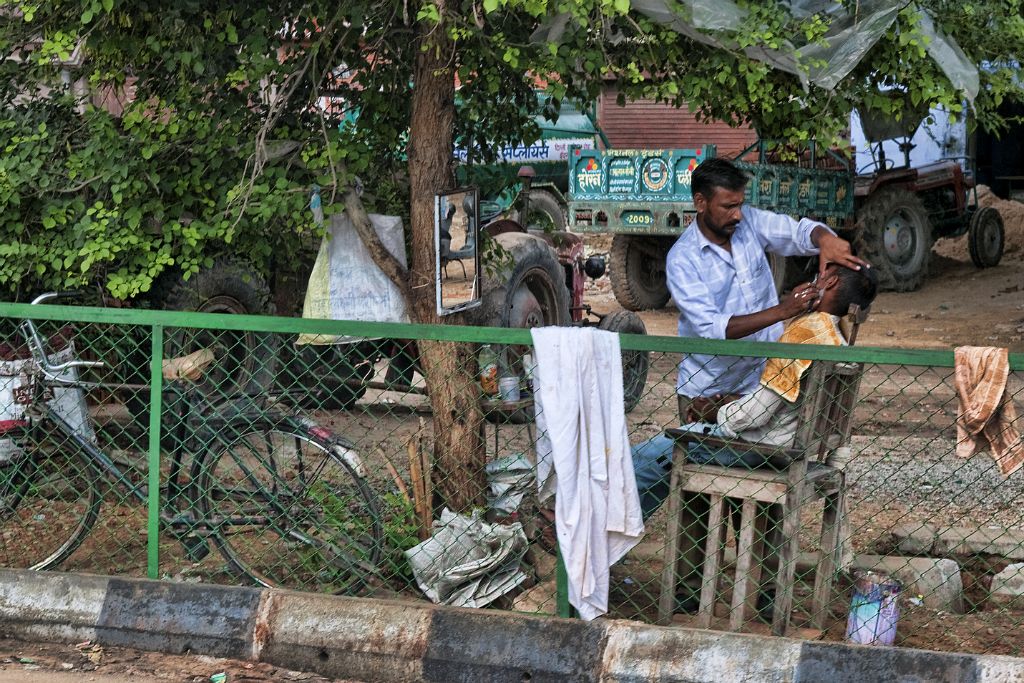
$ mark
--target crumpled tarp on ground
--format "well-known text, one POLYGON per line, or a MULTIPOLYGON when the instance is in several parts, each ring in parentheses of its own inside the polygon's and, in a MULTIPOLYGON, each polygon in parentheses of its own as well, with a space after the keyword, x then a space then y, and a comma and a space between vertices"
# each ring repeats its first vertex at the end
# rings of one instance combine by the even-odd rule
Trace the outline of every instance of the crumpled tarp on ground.
POLYGON ((433 603, 463 607, 483 607, 522 584, 528 578, 519 565, 529 545, 520 523, 506 525, 488 524, 476 513, 469 517, 443 509, 439 519, 434 522, 432 536, 404 553, 420 588, 433 603))
POLYGON ((490 461, 486 466, 486 474, 489 485, 488 503, 491 510, 500 515, 510 515, 518 511, 524 497, 535 485, 535 466, 522 452, 490 461))

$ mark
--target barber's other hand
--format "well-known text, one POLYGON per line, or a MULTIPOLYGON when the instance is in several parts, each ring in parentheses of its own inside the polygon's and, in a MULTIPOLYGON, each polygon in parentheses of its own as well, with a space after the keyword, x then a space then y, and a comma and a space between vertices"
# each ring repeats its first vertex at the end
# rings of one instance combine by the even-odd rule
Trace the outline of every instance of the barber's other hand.
POLYGON ((779 306, 783 313, 785 318, 793 317, 812 310, 817 300, 818 290, 810 283, 803 283, 795 288, 781 300, 779 306))
POLYGON ((817 243, 819 250, 819 274, 824 274, 828 263, 835 263, 857 271, 862 267, 870 267, 869 263, 858 257, 853 255, 849 242, 827 231, 822 230, 818 236, 817 243))

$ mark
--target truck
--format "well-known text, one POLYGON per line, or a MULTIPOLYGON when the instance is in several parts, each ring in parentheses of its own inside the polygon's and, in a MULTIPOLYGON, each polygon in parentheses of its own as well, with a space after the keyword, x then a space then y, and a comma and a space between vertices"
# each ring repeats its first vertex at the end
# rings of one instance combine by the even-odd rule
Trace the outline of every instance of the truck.
POLYGON ((531 144, 509 145, 501 148, 497 162, 489 164, 471 164, 466 149, 457 149, 455 154, 459 163, 456 173, 460 185, 478 185, 486 199, 495 203, 502 212, 512 210, 523 189, 517 173, 523 165, 529 165, 535 173, 529 191, 530 212, 525 221, 526 227, 554 231, 564 231, 567 223, 568 163, 570 149, 596 149, 600 144, 606 148, 610 145, 598 126, 590 106, 566 100, 561 103, 557 117, 551 112, 550 95, 539 93, 538 97, 542 104, 542 113, 533 118, 541 133, 540 138, 531 144))
MULTIPOLYGON (((905 291, 918 288, 926 275, 929 255, 933 239, 970 233, 971 257, 980 268, 997 265, 1002 252, 1002 221, 998 213, 968 200, 975 181, 956 161, 949 160, 918 169, 887 168, 865 176, 855 176, 845 159, 831 150, 820 152, 813 143, 798 154, 794 163, 777 163, 768 144, 759 141, 736 156, 736 164, 750 176, 745 201, 752 206, 821 221, 846 239, 877 268, 882 289, 905 291)), ((608 272, 615 298, 625 309, 635 311, 662 308, 670 299, 664 264, 670 247, 695 216, 690 183, 692 172, 700 162, 717 154, 714 144, 692 149, 653 149, 573 150, 569 163, 569 229, 578 233, 613 234, 608 272)), ((768 255, 779 292, 810 273, 812 260, 768 255)))

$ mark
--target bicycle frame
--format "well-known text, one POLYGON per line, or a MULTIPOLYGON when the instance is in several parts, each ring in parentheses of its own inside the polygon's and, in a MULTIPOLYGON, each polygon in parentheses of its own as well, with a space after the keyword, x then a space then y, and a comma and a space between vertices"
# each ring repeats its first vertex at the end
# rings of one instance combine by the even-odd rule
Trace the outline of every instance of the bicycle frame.
MULTIPOLYGON (((46 354, 42 337, 31 320, 25 320, 21 326, 33 358, 22 371, 27 381, 14 390, 16 403, 25 406, 19 424, 2 435, 26 446, 42 446, 44 460, 49 447, 73 451, 85 480, 74 485, 89 488, 90 510, 79 532, 37 568, 48 568, 66 559, 95 522, 102 496, 99 483, 121 489, 143 506, 150 506, 152 530, 168 530, 182 545, 188 558, 196 563, 208 554, 214 543, 239 572, 261 582, 260 571, 237 559, 236 551, 227 540, 237 528, 264 527, 280 537, 324 553, 330 562, 362 576, 375 573, 375 563, 347 550, 347 540, 340 544, 292 522, 289 498, 279 499, 276 492, 262 492, 266 486, 276 491, 278 484, 289 494, 289 482, 278 471, 273 450, 260 471, 248 468, 242 458, 233 461, 249 486, 244 493, 255 496, 266 511, 232 510, 230 502, 222 512, 210 511, 211 490, 210 473, 227 450, 254 437, 271 448, 271 435, 278 434, 312 446, 318 469, 340 460, 350 474, 341 477, 355 487, 354 499, 371 521, 375 539, 381 535, 374 497, 364 482, 365 469, 350 443, 299 415, 275 409, 280 397, 242 392, 224 396, 199 383, 173 381, 163 384, 162 397, 171 399, 160 412, 173 415, 171 429, 150 434, 150 448, 167 454, 169 467, 165 488, 151 458, 148 483, 138 483, 132 468, 117 463, 97 441, 91 428, 77 423, 78 416, 52 402, 56 390, 74 391, 85 408, 80 392, 88 388, 122 386, 84 381, 69 369, 104 366, 101 362, 76 360, 69 345, 68 360, 46 354)), ((312 500, 301 486, 297 500, 312 500)), ((38 303, 56 295, 44 295, 32 303, 38 303)), ((304 470, 299 449, 299 474, 304 470)), ((151 571, 156 565, 155 554, 151 556, 151 571)), ((87 410, 82 419, 90 424, 87 410)), ((17 493, 12 511, 22 494, 17 493)))

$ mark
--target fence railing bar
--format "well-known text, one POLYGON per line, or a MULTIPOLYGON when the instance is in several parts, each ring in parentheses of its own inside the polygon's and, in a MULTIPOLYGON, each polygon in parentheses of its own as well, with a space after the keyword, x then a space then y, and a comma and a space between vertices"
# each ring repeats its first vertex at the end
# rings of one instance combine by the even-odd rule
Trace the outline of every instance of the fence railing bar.
MULTIPOLYGON (((221 330, 245 330, 294 334, 320 334, 367 338, 426 339, 440 341, 522 345, 533 345, 529 330, 455 325, 432 325, 326 320, 264 316, 238 315, 64 306, 33 306, 28 304, 0 303, 0 317, 22 318, 135 325, 154 325, 221 330)), ((893 349, 861 346, 845 347, 803 345, 623 334, 620 339, 622 349, 676 353, 694 353, 740 357, 784 357, 913 366, 954 367, 953 351, 925 349, 893 349)), ((1010 354, 1009 364, 1012 371, 1024 371, 1024 354, 1010 354)))

